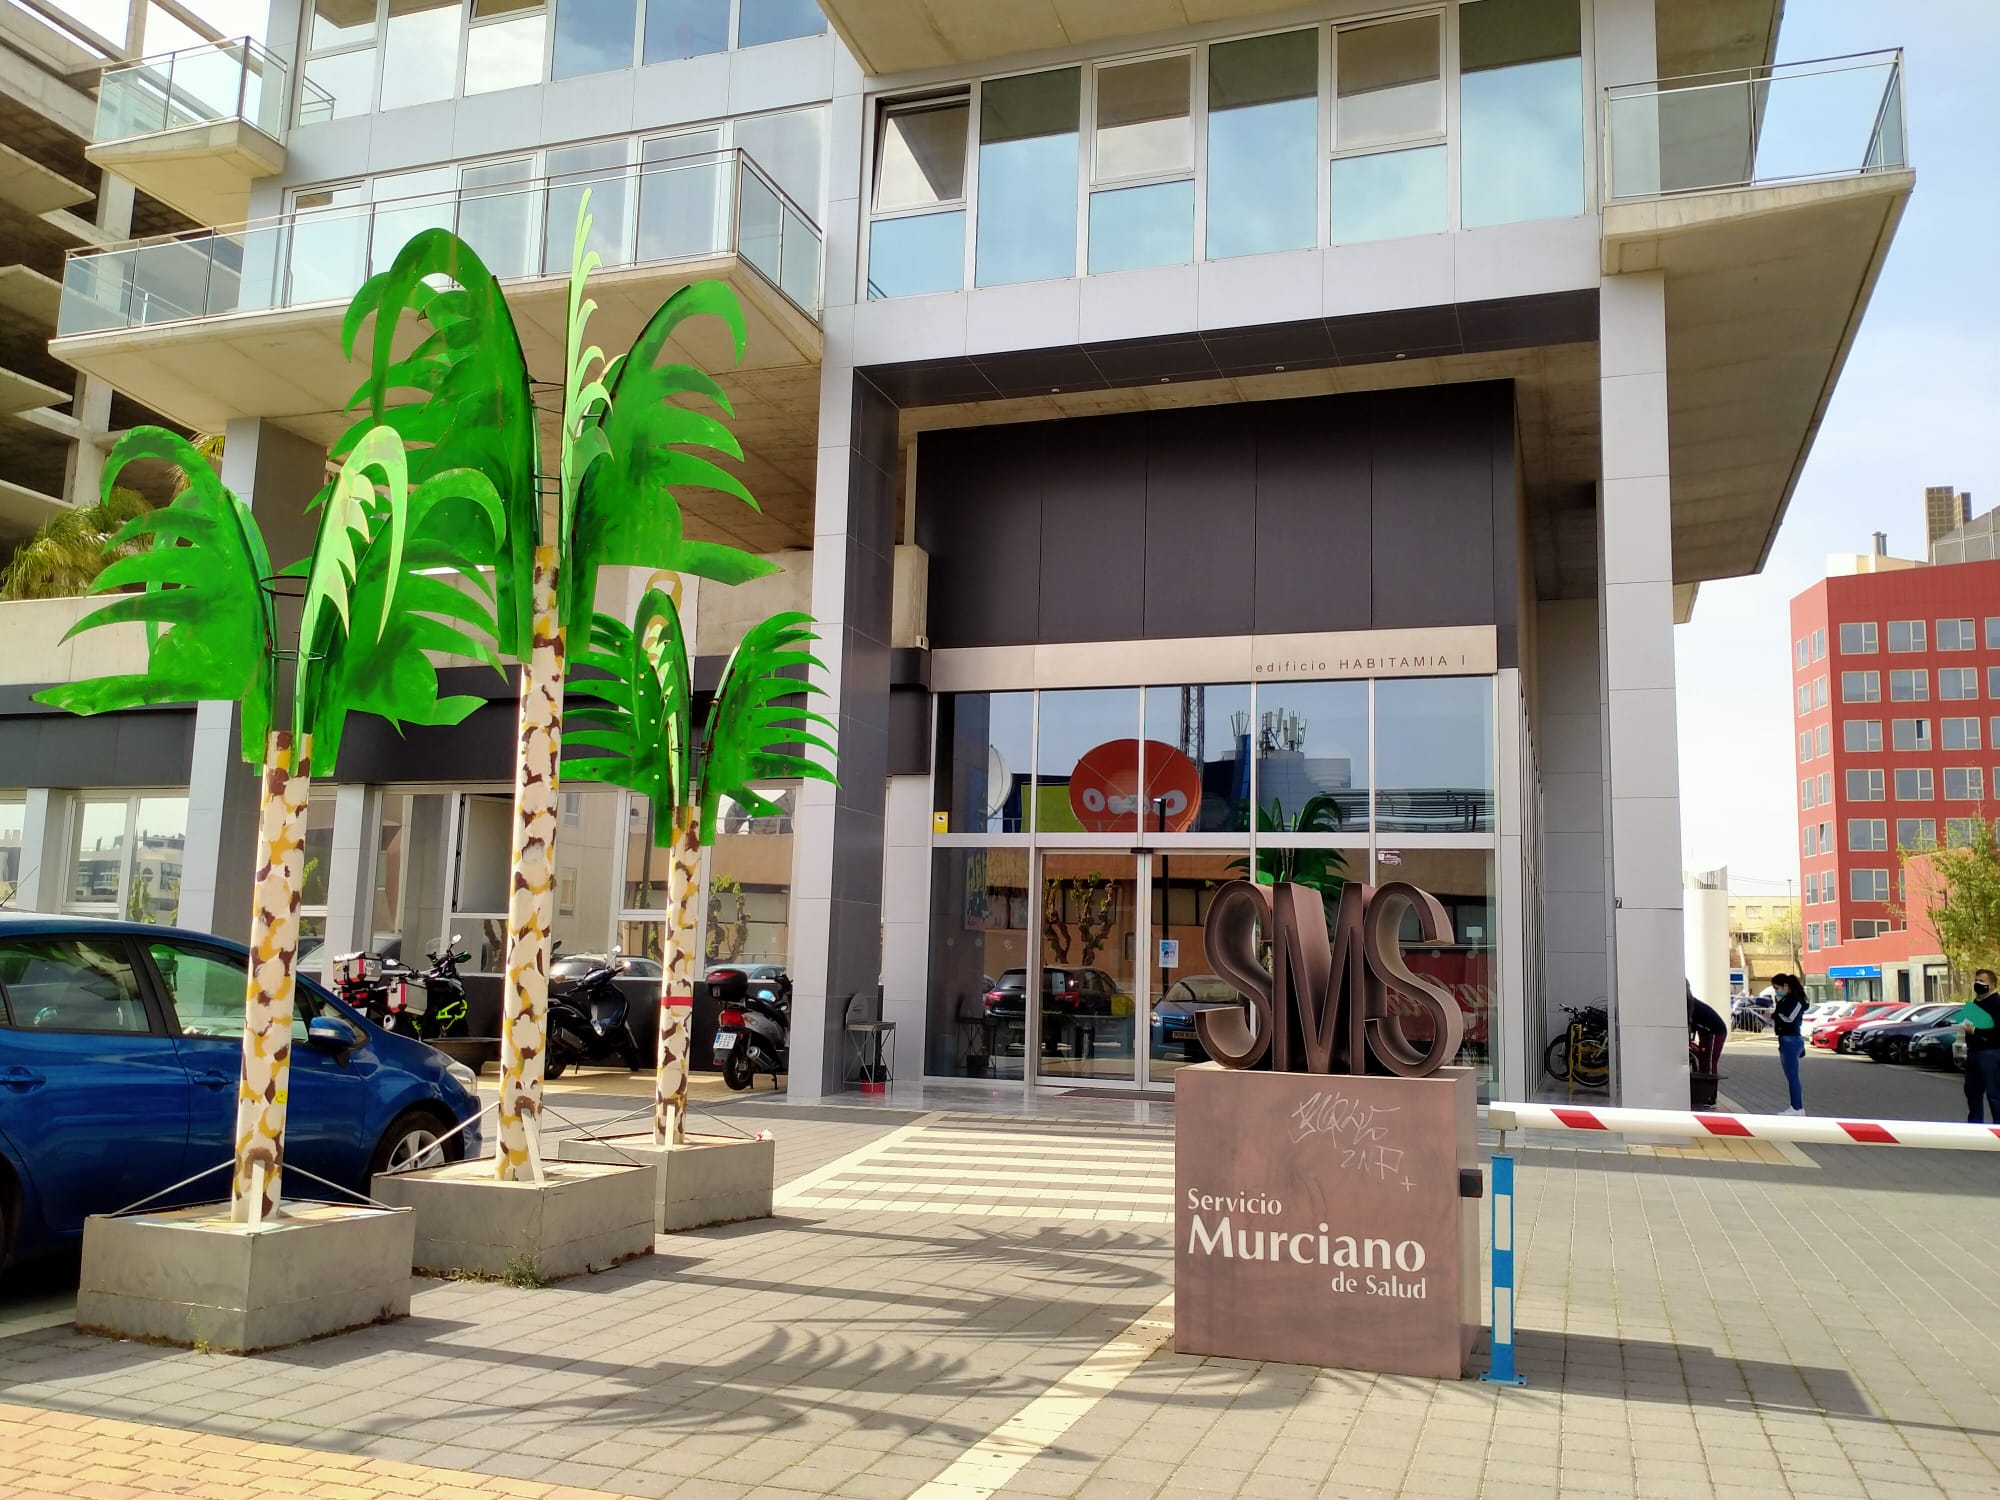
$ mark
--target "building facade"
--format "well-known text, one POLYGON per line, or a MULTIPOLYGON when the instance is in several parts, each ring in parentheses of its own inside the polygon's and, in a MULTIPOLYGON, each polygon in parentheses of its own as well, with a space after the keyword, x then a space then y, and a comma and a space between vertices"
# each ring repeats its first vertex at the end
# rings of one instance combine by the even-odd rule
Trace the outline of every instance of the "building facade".
MULTIPOLYGON (((841 784, 790 788, 783 819, 730 819, 705 873, 711 955, 785 961, 795 979, 792 1091, 838 1091, 852 1074, 845 1019, 856 996, 896 1022, 895 1074, 1138 1090, 1170 1084, 1190 1009, 1212 997, 1199 931, 1213 889, 1250 871, 1320 884, 1412 879, 1446 904, 1454 936, 1414 955, 1460 996, 1485 1089, 1533 1091, 1558 1006, 1611 1003, 1617 1090, 1629 1104, 1686 1103, 1673 631, 1703 582, 1760 567, 1909 191, 1898 55, 1776 68, 1776 0, 1328 0, 1319 7, 1231 0, 1191 26, 1181 7, 774 0, 395 6, 278 3, 259 85, 287 108, 202 122, 237 143, 201 180, 237 192, 213 232, 71 258, 56 354, 228 443, 223 475, 286 540, 356 380, 337 342, 342 300, 417 227, 452 224, 513 284, 531 364, 553 370, 570 224, 587 187, 604 265, 594 337, 615 352, 656 302, 696 275, 730 280, 751 320, 745 364, 717 372, 734 402, 760 516, 683 495, 691 526, 774 555, 786 571, 742 590, 697 590, 695 643, 710 674, 749 618, 791 602, 820 620, 841 784), (1786 113, 1743 106, 1833 71, 1872 90, 1856 154, 1814 132, 1774 149, 1786 113)), ((454 731, 353 729, 313 811, 309 916, 327 951, 461 930, 492 969, 503 897, 512 684, 445 665, 489 703, 454 731)), ((253 778, 230 758, 232 705, 201 704, 105 726, 61 721, 26 701, 32 684, 85 669, 50 612, 0 716, 0 787, 15 786, 29 899, 73 905, 84 842, 110 847, 128 903, 169 802, 184 838, 178 920, 229 931, 248 899, 223 851, 245 838, 253 778)), ((571 949, 656 942, 660 892, 641 805, 599 790, 566 792, 557 932, 571 949)), ((172 128, 112 142, 129 173, 168 186, 172 128)))
POLYGON ((1829 577, 1793 599, 1791 611, 1804 955, 1807 977, 1814 986, 1922 999, 1943 981, 1943 961, 1903 890, 1901 855, 1962 841, 1981 818, 1991 817, 2000 770, 2000 562, 1988 561, 1829 577))

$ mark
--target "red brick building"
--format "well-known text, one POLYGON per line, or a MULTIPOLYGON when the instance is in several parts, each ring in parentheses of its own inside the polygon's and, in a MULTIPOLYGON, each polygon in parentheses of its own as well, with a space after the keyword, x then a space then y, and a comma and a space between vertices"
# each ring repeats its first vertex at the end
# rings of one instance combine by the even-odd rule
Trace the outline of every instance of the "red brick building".
POLYGON ((1902 914, 1898 849, 1946 844, 1977 818, 2000 812, 2000 560, 1828 577, 1791 601, 1794 730, 1805 975, 1813 989, 1834 992, 1836 979, 1849 997, 1921 998, 1942 980, 1943 965, 1919 912, 1913 928, 1902 914))

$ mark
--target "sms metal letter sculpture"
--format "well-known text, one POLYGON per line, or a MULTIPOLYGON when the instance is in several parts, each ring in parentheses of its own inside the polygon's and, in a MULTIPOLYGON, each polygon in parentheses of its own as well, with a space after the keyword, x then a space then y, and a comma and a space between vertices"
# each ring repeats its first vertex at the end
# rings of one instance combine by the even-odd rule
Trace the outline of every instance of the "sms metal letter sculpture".
POLYGON ((1196 1017, 1197 1034, 1209 1057, 1230 1069, 1252 1068, 1268 1054, 1275 1072, 1366 1074, 1371 1057, 1392 1075, 1425 1078, 1455 1059, 1463 1039, 1463 1015, 1457 1002, 1441 985, 1411 971, 1402 958, 1401 927, 1406 914, 1414 913, 1423 942, 1450 944, 1454 937, 1449 918, 1436 898, 1403 881, 1367 891, 1352 881, 1340 887, 1330 937, 1319 891, 1287 882, 1270 889, 1239 879, 1217 892, 1204 928, 1204 950, 1215 973, 1235 984, 1256 1019, 1236 1009, 1203 1010, 1196 1017), (1410 999, 1430 1023, 1430 1042, 1421 1051, 1411 1043, 1390 1001, 1391 990, 1410 999), (1269 935, 1271 966, 1267 970, 1258 957, 1259 931, 1269 935), (1302 1043, 1302 1067, 1293 1068, 1294 1032, 1302 1043))
POLYGON ((102 478, 106 494, 128 462, 161 459, 188 477, 188 486, 169 505, 128 522, 111 545, 152 537, 151 549, 115 561, 99 575, 93 592, 129 590, 78 621, 68 635, 123 621, 145 625, 148 667, 141 673, 83 680, 44 690, 37 699, 81 715, 175 701, 234 700, 241 704, 242 758, 263 768, 231 1198, 232 1218, 255 1226, 277 1214, 280 1206, 308 791, 313 763, 335 765, 347 714, 362 711, 399 723, 457 724, 480 703, 473 697, 442 698, 426 649, 497 663, 491 592, 477 568, 491 561, 503 534, 501 503, 487 477, 470 469, 435 466, 413 484, 402 440, 387 426, 370 426, 353 435, 340 470, 314 500, 320 520, 309 558, 283 571, 305 580, 297 652, 280 639, 268 548, 250 507, 224 487, 204 456, 180 436, 160 428, 135 428, 114 446, 102 478), (279 662, 295 659, 287 727, 281 727, 279 662))

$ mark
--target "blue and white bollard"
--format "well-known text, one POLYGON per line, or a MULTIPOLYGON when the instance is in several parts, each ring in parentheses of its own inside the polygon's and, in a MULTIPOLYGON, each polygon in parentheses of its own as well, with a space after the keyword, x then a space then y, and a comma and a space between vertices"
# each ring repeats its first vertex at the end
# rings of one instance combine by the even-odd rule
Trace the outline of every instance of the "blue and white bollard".
POLYGON ((1491 1278, 1491 1354, 1489 1370, 1481 1377, 1484 1382, 1512 1386, 1525 1386, 1525 1379, 1516 1373, 1514 1359, 1514 1161, 1511 1155, 1496 1153, 1492 1158, 1491 1278))

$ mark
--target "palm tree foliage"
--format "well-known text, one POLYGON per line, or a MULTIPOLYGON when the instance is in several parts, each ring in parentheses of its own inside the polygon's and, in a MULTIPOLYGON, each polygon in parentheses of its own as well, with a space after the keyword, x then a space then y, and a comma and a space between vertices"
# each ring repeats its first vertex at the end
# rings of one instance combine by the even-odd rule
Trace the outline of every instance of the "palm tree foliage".
POLYGON ((678 400, 697 397, 733 417, 730 399, 711 377, 689 364, 657 363, 669 338, 691 316, 716 316, 730 329, 736 359, 742 358, 747 329, 734 294, 723 282, 697 282, 672 295, 650 318, 627 354, 610 361, 584 338, 595 304, 583 290, 600 257, 586 248, 591 222, 587 189, 576 225, 569 286, 560 442, 555 471, 560 490, 553 535, 546 534, 541 489, 544 463, 523 347, 498 282, 470 246, 446 229, 431 229, 410 239, 390 267, 364 284, 347 311, 342 337, 350 355, 364 324, 373 318, 370 374, 351 404, 367 400, 369 415, 335 446, 337 454, 370 423, 387 423, 409 443, 413 479, 460 467, 483 473, 504 500, 507 542, 497 568, 502 651, 526 656, 532 617, 531 555, 538 540, 561 548, 561 620, 576 639, 590 628, 598 570, 621 565, 692 574, 731 584, 772 573, 776 565, 740 549, 687 539, 676 491, 691 487, 721 491, 757 508, 746 487, 704 453, 741 460, 742 448, 723 422, 678 400), (411 353, 396 359, 393 342, 407 312, 423 331, 411 353), (414 393, 417 401, 390 404, 396 392, 414 393))
MULTIPOLYGON (((478 699, 438 697, 435 671, 421 653, 425 647, 499 663, 488 641, 495 629, 489 594, 475 567, 491 560, 503 518, 491 485, 478 473, 448 470, 411 490, 399 437, 386 426, 362 437, 315 502, 321 521, 311 557, 284 571, 306 579, 290 719, 295 737, 313 736, 319 764, 333 766, 348 711, 374 712, 394 722, 449 724, 466 717, 478 699), (468 578, 466 589, 453 588, 444 570, 468 578)), ((68 635, 114 623, 137 622, 147 627, 148 661, 145 672, 83 680, 46 689, 37 699, 82 715, 167 702, 224 698, 242 704, 242 755, 257 764, 278 714, 278 663, 285 654, 272 594, 273 567, 251 508, 226 488, 196 446, 163 428, 141 427, 122 437, 106 464, 105 486, 135 458, 161 458, 188 480, 171 504, 131 519, 112 540, 114 548, 147 544, 111 563, 97 578, 96 593, 130 588, 80 620, 68 635)))
POLYGON ((101 502, 87 506, 66 507, 44 521, 30 538, 18 547, 0 575, 0 600, 47 599, 85 595, 108 563, 131 549, 129 542, 116 550, 107 550, 112 538, 130 521, 153 508, 145 496, 130 488, 112 487, 101 502))
POLYGON ((670 846, 679 809, 698 808, 702 843, 712 842, 717 811, 726 798, 754 816, 775 816, 783 811, 752 787, 760 779, 797 778, 835 782, 834 771, 808 754, 815 749, 832 756, 832 746, 813 726, 833 727, 828 719, 790 700, 824 691, 803 676, 817 661, 808 648, 815 637, 809 616, 794 612, 772 616, 751 629, 731 656, 703 722, 697 726, 685 638, 674 596, 656 586, 643 595, 630 626, 601 612, 594 617, 588 646, 573 655, 571 665, 593 675, 571 677, 565 737, 567 744, 593 753, 565 760, 564 772, 573 779, 608 783, 643 793, 652 801, 655 845, 670 846))
MULTIPOLYGON (((1347 881, 1345 855, 1338 849, 1263 846, 1257 852, 1254 880, 1260 884, 1294 883, 1319 891, 1330 906, 1347 881)), ((1336 798, 1322 793, 1309 797, 1294 820, 1287 820, 1280 802, 1275 798, 1269 808, 1257 807, 1258 832, 1264 833, 1335 833, 1343 827, 1344 811, 1336 798)), ((1237 860, 1231 868, 1249 874, 1249 861, 1237 860)))

